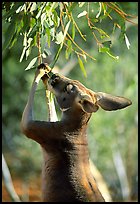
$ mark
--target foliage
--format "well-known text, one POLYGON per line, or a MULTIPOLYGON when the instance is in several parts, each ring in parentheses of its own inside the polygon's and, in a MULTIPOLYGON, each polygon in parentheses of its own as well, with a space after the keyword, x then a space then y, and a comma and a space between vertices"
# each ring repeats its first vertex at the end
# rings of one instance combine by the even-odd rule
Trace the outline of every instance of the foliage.
POLYGON ((87 43, 88 39, 88 35, 85 35, 79 25, 79 21, 86 21, 87 25, 88 32, 91 33, 96 43, 99 52, 107 54, 115 59, 119 59, 119 56, 115 56, 112 54, 111 47, 113 43, 113 35, 118 28, 120 32, 119 38, 124 40, 128 49, 129 49, 130 45, 126 32, 126 21, 136 24, 131 19, 136 16, 128 14, 122 10, 121 6, 122 5, 114 2, 3 2, 3 18, 6 23, 8 28, 5 34, 3 49, 10 48, 15 45, 16 41, 22 36, 23 49, 20 58, 21 63, 25 56, 27 61, 33 47, 38 47, 38 56, 32 59, 27 68, 27 70, 33 67, 39 58, 38 64, 43 61, 41 60, 51 54, 50 48, 52 43, 52 41, 57 49, 54 59, 50 65, 53 68, 59 56, 64 45, 65 47, 65 56, 68 60, 72 53, 76 54, 80 66, 85 76, 86 75, 84 65, 82 61, 83 59, 86 63, 86 58, 88 57, 94 60, 97 60, 94 56, 87 53, 77 42, 76 31, 83 41, 82 44, 87 43), (106 20, 110 26, 106 28, 101 28, 106 20))

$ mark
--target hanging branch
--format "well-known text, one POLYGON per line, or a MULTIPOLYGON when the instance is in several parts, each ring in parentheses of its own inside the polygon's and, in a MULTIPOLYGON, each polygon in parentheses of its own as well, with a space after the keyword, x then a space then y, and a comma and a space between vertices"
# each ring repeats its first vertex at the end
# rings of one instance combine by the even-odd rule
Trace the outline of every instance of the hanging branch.
MULTIPOLYGON (((52 92, 51 94, 49 90, 47 90, 47 84, 46 86, 47 82, 45 81, 43 81, 46 91, 45 90, 46 97, 46 101, 48 113, 48 119, 49 121, 53 121, 53 122, 57 120, 58 119, 57 116, 55 108, 54 99, 53 101, 52 92)), ((38 56, 38 66, 42 63, 41 50, 40 35, 39 31, 37 34, 37 40, 38 56)), ((46 68, 48 71, 48 65, 45 66, 47 66, 46 68)))

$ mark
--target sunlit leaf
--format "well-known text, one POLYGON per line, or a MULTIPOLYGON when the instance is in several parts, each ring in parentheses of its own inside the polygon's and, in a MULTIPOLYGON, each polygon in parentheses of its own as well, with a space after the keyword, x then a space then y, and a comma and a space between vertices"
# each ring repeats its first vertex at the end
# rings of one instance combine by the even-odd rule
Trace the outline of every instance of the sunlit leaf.
POLYGON ((22 62, 24 56, 27 48, 25 47, 23 47, 22 53, 19 61, 22 62))
POLYGON ((84 2, 79 2, 78 1, 79 7, 81 7, 86 3, 84 2))
POLYGON ((67 33, 69 28, 70 24, 71 21, 69 21, 66 26, 64 31, 63 40, 61 44, 61 49, 63 46, 63 44, 67 33))
POLYGON ((25 3, 24 5, 19 7, 16 11, 16 13, 19 13, 26 8, 26 7, 25 3))
POLYGON ((81 12, 80 14, 78 14, 77 18, 79 18, 86 15, 87 13, 87 11, 85 11, 81 12))
POLYGON ((46 18, 46 13, 42 13, 41 16, 41 23, 43 26, 44 21, 46 18))
POLYGON ((102 5, 100 1, 99 3, 99 11, 97 15, 96 16, 97 19, 100 15, 102 10, 102 5))
POLYGON ((48 56, 52 54, 50 50, 45 47, 44 50, 44 54, 45 52, 46 56, 48 56))
POLYGON ((38 20, 42 12, 43 6, 44 5, 42 5, 39 10, 39 11, 36 16, 36 20, 37 18, 38 20))
POLYGON ((64 39, 68 31, 70 24, 71 21, 69 21, 66 26, 64 32, 64 39))
POLYGON ((130 48, 130 43, 127 36, 125 35, 127 34, 124 34, 125 40, 126 45, 129 50, 130 48))
POLYGON ((25 31, 23 42, 23 46, 26 47, 27 45, 27 33, 25 31))
POLYGON ((28 47, 26 51, 26 61, 30 53, 31 47, 28 47))
POLYGON ((57 44, 61 44, 64 40, 64 36, 61 30, 60 32, 56 34, 56 39, 55 43, 57 44))
POLYGON ((32 12, 36 10, 37 6, 38 5, 34 2, 33 1, 31 8, 30 7, 30 12, 32 12))
POLYGON ((44 53, 41 54, 43 58, 46 58, 48 56, 44 53))
POLYGON ((25 70, 27 70, 31 69, 36 62, 38 58, 39 57, 35 57, 35 59, 34 57, 26 68, 25 70))

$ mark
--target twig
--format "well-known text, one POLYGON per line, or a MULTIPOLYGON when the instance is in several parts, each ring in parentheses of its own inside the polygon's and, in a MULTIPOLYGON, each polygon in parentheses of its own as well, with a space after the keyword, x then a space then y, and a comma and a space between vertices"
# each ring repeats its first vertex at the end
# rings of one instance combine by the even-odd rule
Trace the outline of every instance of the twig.
MULTIPOLYGON (((68 33, 68 31, 66 35, 67 37, 68 35, 68 37, 75 46, 84 54, 93 60, 97 60, 96 59, 83 50, 72 38, 68 33)), ((64 27, 62 19, 62 12, 60 12, 60 20, 62 27, 64 33, 64 27)), ((68 38, 66 38, 66 39, 67 39, 68 38)))
MULTIPOLYGON (((112 7, 109 3, 106 2, 104 2, 108 7, 112 8, 114 10, 123 18, 124 18, 125 20, 135 25, 137 25, 138 24, 130 20, 130 19, 126 18, 126 16, 130 16, 129 14, 124 13, 122 10, 119 9, 116 5, 114 6, 114 3, 112 7), (113 6, 114 6, 114 7, 113 6), (115 7, 115 8, 114 8, 115 7)), ((134 17, 134 16, 133 17, 134 17)))
POLYGON ((37 40, 38 54, 38 65, 40 65, 42 61, 41 55, 41 51, 40 38, 40 32, 38 32, 37 35, 37 40))

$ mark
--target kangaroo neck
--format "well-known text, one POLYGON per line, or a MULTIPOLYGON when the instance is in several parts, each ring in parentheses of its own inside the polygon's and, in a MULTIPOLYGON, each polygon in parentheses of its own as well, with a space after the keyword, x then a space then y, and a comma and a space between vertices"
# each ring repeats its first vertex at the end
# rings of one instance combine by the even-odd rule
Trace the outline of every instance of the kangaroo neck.
POLYGON ((77 128, 80 129, 79 131, 83 129, 87 129, 87 125, 89 120, 91 116, 91 115, 92 114, 88 113, 83 112, 85 111, 69 109, 63 112, 61 121, 66 124, 66 128, 67 126, 67 125, 77 129, 77 128))

